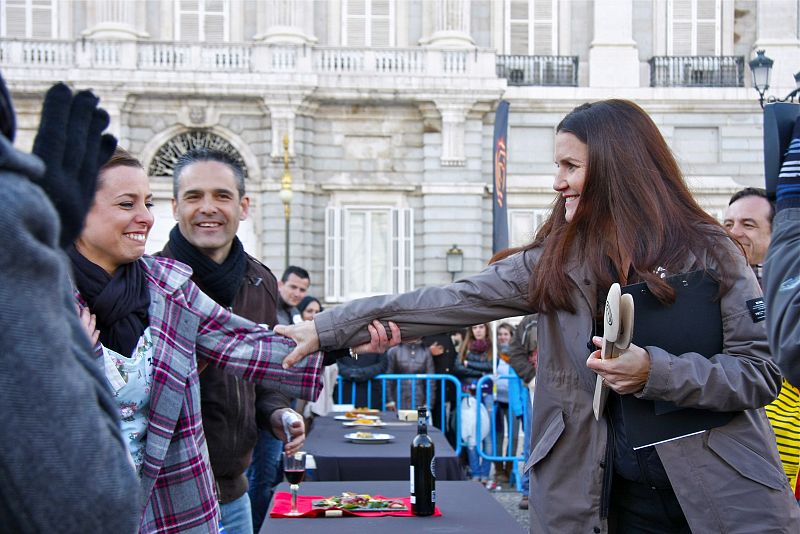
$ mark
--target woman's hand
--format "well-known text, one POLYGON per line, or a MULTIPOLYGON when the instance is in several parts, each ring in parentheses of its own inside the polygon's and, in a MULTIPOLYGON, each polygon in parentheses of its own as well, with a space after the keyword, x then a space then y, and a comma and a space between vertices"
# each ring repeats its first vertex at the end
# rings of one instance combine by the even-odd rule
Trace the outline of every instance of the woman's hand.
POLYGON ((80 321, 91 342, 93 347, 98 343, 99 337, 99 330, 96 329, 96 317, 87 306, 83 308, 78 307, 80 321))
MULTIPOLYGON (((641 392, 648 380, 651 363, 649 353, 644 349, 636 345, 632 344, 617 357, 604 360, 600 358, 600 350, 593 351, 587 360, 587 366, 598 374, 610 388, 619 394, 631 394, 641 392)), ((599 347, 603 341, 601 337, 596 336, 591 339, 595 345, 599 347)))
MULTIPOLYGON (((313 320, 291 326, 283 325, 276 325, 274 331, 279 334, 293 339, 297 344, 296 348, 283 360, 283 368, 287 369, 303 359, 309 354, 320 349, 319 337, 313 320)), ((393 322, 389 322, 390 331, 392 336, 390 340, 381 321, 375 320, 367 326, 370 335, 370 341, 352 348, 354 353, 358 354, 367 352, 382 353, 391 347, 399 344, 401 340, 399 327, 393 322)))

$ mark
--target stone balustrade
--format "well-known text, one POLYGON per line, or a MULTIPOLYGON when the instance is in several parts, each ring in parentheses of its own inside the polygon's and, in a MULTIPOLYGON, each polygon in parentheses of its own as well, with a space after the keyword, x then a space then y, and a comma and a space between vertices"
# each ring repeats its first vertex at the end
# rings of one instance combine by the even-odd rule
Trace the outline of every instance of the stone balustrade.
POLYGON ((332 47, 309 47, 260 43, 230 43, 210 44, 142 41, 58 40, 34 40, 0 39, 0 66, 6 71, 13 69, 79 69, 135 70, 141 77, 145 71, 159 71, 158 80, 164 80, 162 72, 188 73, 237 73, 236 82, 248 82, 247 74, 282 73, 316 75, 329 80, 321 85, 331 85, 330 80, 341 80, 343 76, 366 77, 426 77, 439 80, 443 77, 461 77, 453 86, 463 86, 464 80, 492 80, 502 83, 495 73, 495 55, 493 51, 420 48, 397 48, 387 49, 332 47))

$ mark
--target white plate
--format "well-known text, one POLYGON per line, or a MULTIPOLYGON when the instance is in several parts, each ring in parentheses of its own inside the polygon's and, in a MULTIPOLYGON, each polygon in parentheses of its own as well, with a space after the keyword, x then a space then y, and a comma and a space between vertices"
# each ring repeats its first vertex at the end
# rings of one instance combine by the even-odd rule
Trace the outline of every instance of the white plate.
POLYGON ((364 437, 358 437, 356 433, 350 433, 343 436, 348 440, 355 443, 368 443, 373 444, 386 443, 394 439, 396 437, 394 435, 382 433, 372 433, 372 436, 368 438, 364 437))
POLYGON ((364 423, 358 423, 353 420, 342 423, 344 427, 356 427, 373 428, 377 428, 384 427, 385 423, 381 421, 376 421, 370 424, 364 423))
POLYGON ((377 415, 361 415, 357 418, 349 417, 345 415, 338 415, 333 418, 339 421, 352 421, 358 418, 364 419, 375 420, 379 419, 381 417, 377 415))

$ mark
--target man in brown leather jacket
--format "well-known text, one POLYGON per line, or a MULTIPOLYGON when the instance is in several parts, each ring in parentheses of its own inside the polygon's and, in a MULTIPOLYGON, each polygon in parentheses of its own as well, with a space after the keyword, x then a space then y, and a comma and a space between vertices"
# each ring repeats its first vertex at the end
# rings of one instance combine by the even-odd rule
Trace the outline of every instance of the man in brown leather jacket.
MULTIPOLYGON (((240 221, 246 218, 250 200, 244 193, 244 176, 238 164, 224 153, 203 149, 196 149, 182 155, 174 170, 173 212, 178 223, 173 229, 161 255, 176 259, 191 266, 194 272, 192 279, 201 289, 219 303, 241 316, 256 322, 272 326, 276 324, 277 280, 268 268, 246 253, 236 235, 240 221)), ((202 419, 221 510, 222 523, 228 534, 257 531, 260 525, 254 525, 246 475, 259 428, 269 430, 280 440, 287 441, 282 422, 284 412, 290 411, 288 398, 279 393, 266 390, 207 365, 200 375, 202 419)), ((286 446, 287 451, 299 450, 304 440, 304 427, 299 417, 290 428, 291 440, 286 446)), ((268 503, 252 503, 252 508, 266 510, 268 503)))

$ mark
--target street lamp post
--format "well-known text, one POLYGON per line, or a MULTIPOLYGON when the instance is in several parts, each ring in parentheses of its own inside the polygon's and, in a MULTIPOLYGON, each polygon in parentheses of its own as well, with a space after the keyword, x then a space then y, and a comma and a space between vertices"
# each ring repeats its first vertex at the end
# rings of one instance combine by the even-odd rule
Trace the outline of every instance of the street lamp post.
POLYGON ((289 171, 289 138, 287 133, 283 136, 284 155, 283 153, 284 171, 281 181, 281 188, 279 192, 280 199, 284 206, 285 228, 285 260, 287 268, 290 264, 290 226, 291 204, 293 195, 292 186, 292 177, 289 171))
POLYGON ((793 102, 795 97, 800 93, 800 71, 794 74, 796 88, 783 98, 779 98, 772 96, 764 96, 769 87, 770 75, 774 61, 765 55, 765 50, 756 50, 756 57, 749 62, 753 80, 753 86, 759 94, 759 101, 763 110, 765 100, 767 103, 778 102, 793 102))

